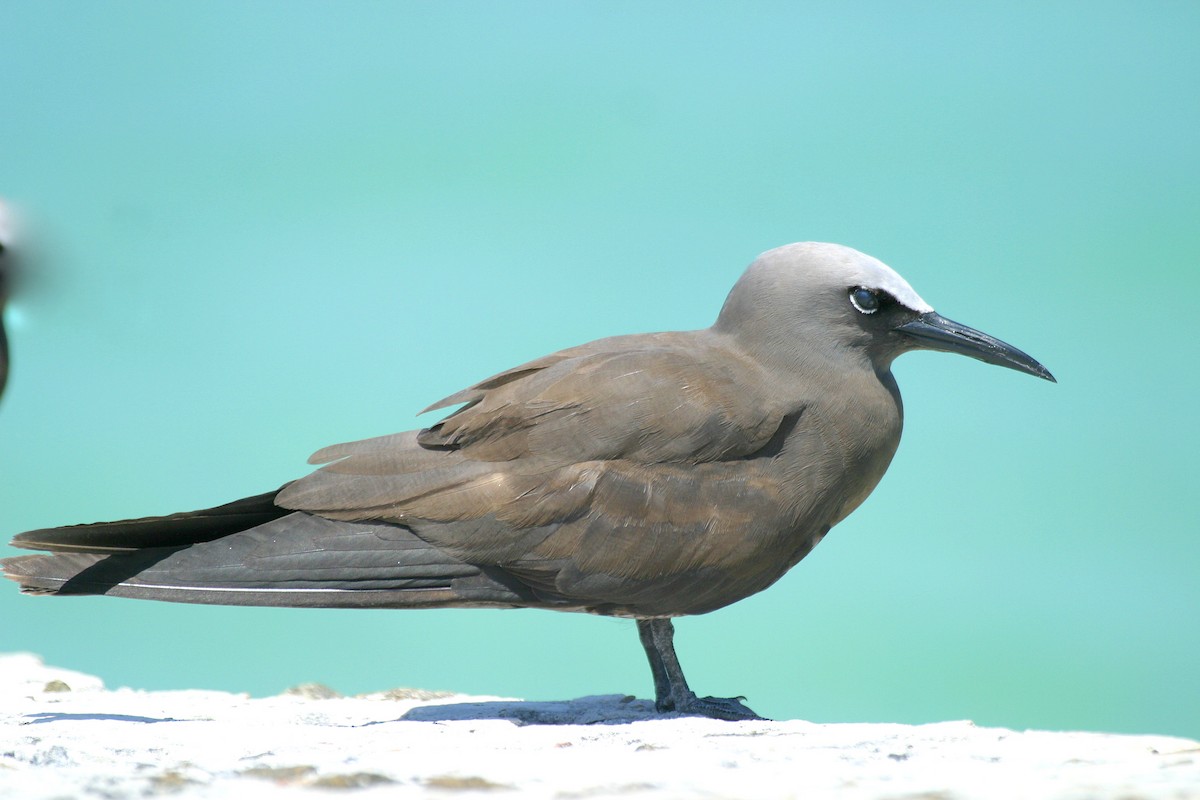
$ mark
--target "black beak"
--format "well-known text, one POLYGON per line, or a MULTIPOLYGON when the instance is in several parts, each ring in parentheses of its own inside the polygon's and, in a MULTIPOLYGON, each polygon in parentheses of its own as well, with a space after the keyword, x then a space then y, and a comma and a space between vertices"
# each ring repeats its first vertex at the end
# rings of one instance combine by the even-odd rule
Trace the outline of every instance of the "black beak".
POLYGON ((935 312, 930 311, 905 324, 898 326, 895 330, 915 340, 919 348, 962 354, 985 362, 1023 372, 1054 382, 1055 378, 1043 365, 1022 351, 982 332, 943 317, 935 312))

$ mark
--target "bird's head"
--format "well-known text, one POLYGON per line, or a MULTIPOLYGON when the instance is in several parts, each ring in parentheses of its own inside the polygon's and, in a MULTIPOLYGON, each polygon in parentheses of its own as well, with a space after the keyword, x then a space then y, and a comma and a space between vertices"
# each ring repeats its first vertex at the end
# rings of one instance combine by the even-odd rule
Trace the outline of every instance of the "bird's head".
POLYGON ((911 350, 924 349, 957 353, 1054 381, 1050 372, 1032 357, 1005 342, 944 317, 934 311, 898 273, 876 259, 840 244, 808 242, 787 245, 765 252, 751 264, 730 293, 713 330, 735 336, 744 348, 767 361, 803 364, 820 363, 846 369, 858 365, 886 372, 895 356, 911 350))

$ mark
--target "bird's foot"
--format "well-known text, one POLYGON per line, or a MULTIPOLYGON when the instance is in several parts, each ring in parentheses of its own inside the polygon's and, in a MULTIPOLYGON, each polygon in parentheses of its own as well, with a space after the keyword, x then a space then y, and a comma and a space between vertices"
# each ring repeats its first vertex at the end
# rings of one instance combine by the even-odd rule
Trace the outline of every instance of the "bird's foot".
POLYGON ((744 698, 699 697, 689 690, 680 697, 668 697, 656 702, 656 709, 663 714, 672 712, 692 716, 701 716, 729 721, 758 720, 766 720, 741 702, 744 698))

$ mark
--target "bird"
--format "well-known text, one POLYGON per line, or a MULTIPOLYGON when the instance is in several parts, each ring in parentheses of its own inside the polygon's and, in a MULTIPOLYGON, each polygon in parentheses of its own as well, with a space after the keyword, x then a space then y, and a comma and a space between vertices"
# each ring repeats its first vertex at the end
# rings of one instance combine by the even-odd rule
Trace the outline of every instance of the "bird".
POLYGON ((754 260, 736 282, 710 328, 615 336, 568 348, 508 369, 434 403, 423 412, 453 409, 430 427, 321 448, 308 461, 321 467, 277 489, 201 511, 30 531, 15 536, 13 546, 48 552, 2 560, 4 573, 30 595, 105 595, 194 603, 267 606, 361 608, 530 607, 633 618, 651 669, 657 711, 735 721, 762 719, 738 697, 698 696, 688 685, 674 648, 674 618, 714 611, 770 587, 865 500, 883 476, 900 442, 903 409, 891 362, 909 350, 944 350, 1055 382, 1043 364, 1005 342, 939 315, 893 268, 843 244, 800 242, 769 250, 754 260))
POLYGON ((7 384, 10 359, 7 333, 4 323, 4 312, 8 299, 8 287, 9 279, 5 255, 6 249, 0 241, 0 396, 3 396, 7 384))
POLYGON ((8 380, 10 358, 7 334, 4 324, 4 312, 11 294, 14 268, 11 254, 13 237, 11 215, 4 201, 0 198, 0 395, 2 397, 8 380))

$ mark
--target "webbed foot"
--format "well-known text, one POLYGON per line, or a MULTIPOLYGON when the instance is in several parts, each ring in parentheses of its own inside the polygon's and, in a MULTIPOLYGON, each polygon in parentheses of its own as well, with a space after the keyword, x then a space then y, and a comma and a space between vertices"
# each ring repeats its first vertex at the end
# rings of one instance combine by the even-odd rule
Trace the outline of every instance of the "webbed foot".
POLYGON ((656 710, 666 713, 673 712, 691 716, 701 716, 729 721, 754 720, 765 720, 742 702, 743 697, 727 698, 709 696, 699 697, 689 690, 683 698, 668 698, 656 702, 656 710))

